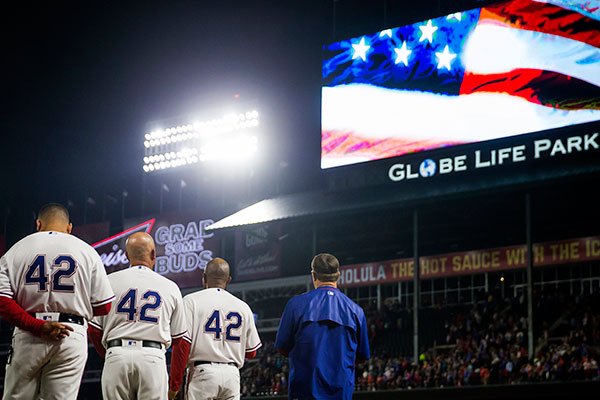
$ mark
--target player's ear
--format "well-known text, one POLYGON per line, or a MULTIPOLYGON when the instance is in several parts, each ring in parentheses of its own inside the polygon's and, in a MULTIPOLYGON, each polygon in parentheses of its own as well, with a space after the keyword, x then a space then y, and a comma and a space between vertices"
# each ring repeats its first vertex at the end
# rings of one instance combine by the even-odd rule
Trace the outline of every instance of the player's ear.
POLYGON ((70 223, 68 224, 66 229, 68 234, 71 234, 73 226, 72 223, 68 222, 70 223))
POLYGON ((230 283, 232 279, 231 274, 228 278, 227 283, 228 285, 230 283))
POLYGON ((40 219, 36 219, 36 231, 40 231, 42 227, 42 223, 40 219))

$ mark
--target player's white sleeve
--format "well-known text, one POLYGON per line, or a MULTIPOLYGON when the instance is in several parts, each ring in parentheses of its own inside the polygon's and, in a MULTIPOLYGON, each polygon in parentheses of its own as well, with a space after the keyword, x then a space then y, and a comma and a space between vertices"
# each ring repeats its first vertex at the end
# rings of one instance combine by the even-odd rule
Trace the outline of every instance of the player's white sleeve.
POLYGON ((14 294, 10 280, 8 269, 8 261, 6 256, 0 257, 0 296, 7 297, 13 299, 14 294))
POLYGON ((250 309, 248 315, 248 320, 250 321, 248 324, 248 328, 246 332, 246 352, 252 352, 260 348, 262 344, 255 324, 254 317, 250 309))
POLYGON ((100 330, 103 330, 105 316, 96 316, 91 320, 90 319, 89 324, 94 327, 100 330))
POLYGON ((186 318, 183 301, 181 293, 177 287, 175 290, 175 307, 171 317, 170 330, 171 328, 171 337, 175 339, 183 337, 189 341, 188 328, 187 330, 186 318))
POLYGON ((92 307, 100 306, 112 302, 114 299, 114 294, 107 276, 104 265, 98 254, 94 251, 92 254, 92 263, 91 292, 90 299, 92 307))
POLYGON ((194 303, 190 296, 186 296, 183 300, 185 315, 186 325, 188 336, 191 342, 192 338, 193 339, 192 335, 194 331, 194 303))

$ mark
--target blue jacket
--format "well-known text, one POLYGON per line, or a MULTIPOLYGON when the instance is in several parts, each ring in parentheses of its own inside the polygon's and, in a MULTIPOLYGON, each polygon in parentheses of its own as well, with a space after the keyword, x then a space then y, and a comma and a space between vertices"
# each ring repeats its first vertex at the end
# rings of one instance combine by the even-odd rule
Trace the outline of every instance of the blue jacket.
POLYGON ((289 399, 351 399, 355 382, 354 367, 356 358, 364 360, 370 358, 366 320, 363 309, 334 287, 322 286, 313 291, 293 297, 285 307, 277 334, 275 346, 279 351, 289 356, 290 371, 289 376, 289 399))

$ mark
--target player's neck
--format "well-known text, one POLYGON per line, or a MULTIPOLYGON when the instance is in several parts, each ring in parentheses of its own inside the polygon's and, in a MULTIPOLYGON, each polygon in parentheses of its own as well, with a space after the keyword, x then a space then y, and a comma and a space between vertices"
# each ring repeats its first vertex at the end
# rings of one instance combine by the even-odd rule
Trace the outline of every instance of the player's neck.
POLYGON ((209 289, 219 289, 226 290, 226 285, 207 285, 206 288, 209 289))
POLYGON ((65 227, 60 225, 54 225, 51 224, 44 226, 38 230, 40 231, 38 232, 51 232, 49 231, 56 232, 64 233, 68 234, 69 233, 65 227))
POLYGON ((325 287, 330 287, 337 288, 337 282, 324 282, 317 281, 315 282, 315 286, 316 288, 325 287))
POLYGON ((153 268, 149 263, 144 261, 140 261, 130 260, 130 266, 135 267, 142 266, 148 268, 148 269, 153 270, 153 268))

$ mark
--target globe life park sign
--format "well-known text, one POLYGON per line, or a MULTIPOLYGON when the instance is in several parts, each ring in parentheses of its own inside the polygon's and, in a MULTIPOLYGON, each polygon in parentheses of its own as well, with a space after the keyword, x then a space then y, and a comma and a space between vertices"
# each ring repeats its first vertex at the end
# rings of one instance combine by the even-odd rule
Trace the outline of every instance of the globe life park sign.
POLYGON ((390 166, 387 172, 389 180, 393 182, 398 182, 429 178, 436 176, 445 176, 478 172, 510 166, 515 168, 522 167, 531 167, 538 163, 548 165, 548 162, 557 161, 561 158, 572 157, 583 154, 590 156, 592 152, 597 159, 600 148, 600 132, 595 132, 564 136, 557 136, 549 134, 544 138, 537 135, 512 138, 511 143, 506 145, 507 140, 500 140, 500 144, 488 143, 483 143, 458 147, 444 152, 444 155, 436 157, 431 156, 420 159, 413 157, 410 161, 395 163, 390 166))

